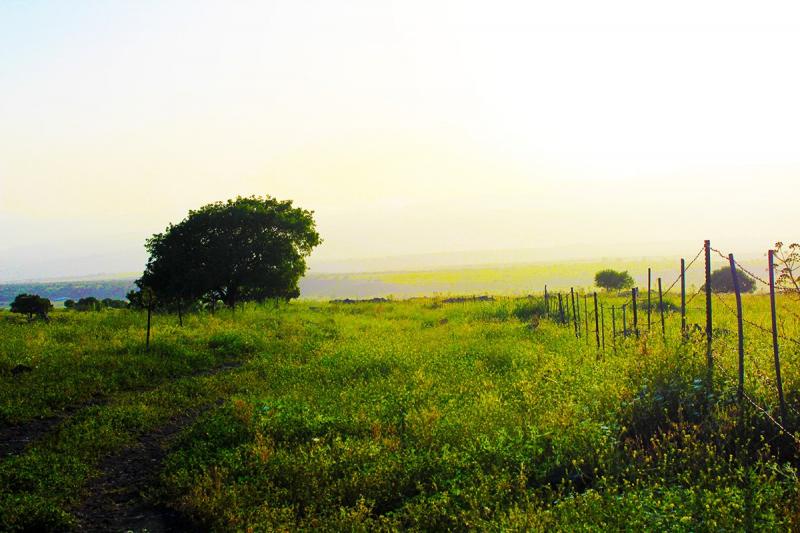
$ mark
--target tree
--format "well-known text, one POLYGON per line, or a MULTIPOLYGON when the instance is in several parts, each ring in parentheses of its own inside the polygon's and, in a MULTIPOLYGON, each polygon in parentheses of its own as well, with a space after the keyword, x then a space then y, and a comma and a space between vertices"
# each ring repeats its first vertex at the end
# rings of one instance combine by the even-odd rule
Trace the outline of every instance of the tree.
POLYGON ((632 287, 634 283, 632 278, 627 271, 616 271, 612 269, 605 269, 596 273, 595 278, 595 284, 599 287, 609 290, 619 290, 632 287))
POLYGON ((97 311, 103 309, 103 303, 93 296, 81 298, 72 306, 74 310, 83 312, 88 311, 97 311))
MULTIPOLYGON (((721 293, 731 293, 735 291, 730 267, 722 267, 711 273, 711 286, 712 292, 721 293)), ((739 287, 741 293, 750 293, 755 291, 756 287, 755 281, 738 268, 737 271, 737 276, 739 287)), ((702 285, 701 290, 705 290, 705 284, 702 285)))
POLYGON ((68 299, 64 301, 64 307, 67 309, 72 309, 75 305, 76 302, 75 301, 71 299, 68 299))
POLYGON ((143 276, 136 282, 139 288, 147 287, 153 290, 161 302, 175 302, 179 305, 201 299, 213 301, 221 300, 232 309, 239 302, 275 298, 291 299, 299 296, 298 282, 306 270, 305 259, 321 241, 311 211, 293 207, 292 201, 280 201, 273 198, 253 196, 209 204, 193 211, 180 223, 168 226, 165 232, 153 235, 145 245, 150 256, 143 276))
POLYGON ((111 309, 121 309, 127 306, 126 302, 123 300, 108 298, 104 298, 101 302, 103 307, 111 309))
POLYGON ((48 321, 48 312, 54 308, 49 299, 40 297, 39 295, 25 294, 18 294, 15 298, 11 305, 11 312, 23 314, 27 314, 29 319, 32 321, 34 314, 48 321))

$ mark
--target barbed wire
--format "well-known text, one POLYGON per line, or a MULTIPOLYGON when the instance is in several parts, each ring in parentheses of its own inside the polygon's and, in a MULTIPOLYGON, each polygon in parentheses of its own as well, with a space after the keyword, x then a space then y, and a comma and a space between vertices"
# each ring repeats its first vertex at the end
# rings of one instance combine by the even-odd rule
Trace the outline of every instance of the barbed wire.
MULTIPOLYGON (((755 359, 751 359, 751 365, 749 368, 755 372, 747 372, 746 375, 751 376, 755 376, 756 381, 762 386, 768 389, 776 389, 777 387, 776 382, 762 371, 758 366, 755 359)), ((712 352, 712 357, 717 363, 719 368, 731 379, 738 379, 738 377, 734 377, 724 366, 722 358, 717 354, 712 352)), ((785 406, 795 414, 800 417, 800 412, 789 403, 785 403, 785 406)))
MULTIPOLYGON (((739 262, 734 259, 734 265, 741 270, 746 274, 755 280, 756 280, 769 287, 770 283, 762 278, 756 275, 749 270, 743 266, 739 262)), ((710 249, 715 252, 726 261, 730 261, 729 256, 724 254, 723 252, 715 248, 711 247, 710 249)))
POLYGON ((784 433, 791 437, 795 442, 796 446, 800 447, 800 439, 793 433, 787 429, 779 422, 766 410, 755 402, 747 393, 743 391, 742 394, 743 398, 764 415, 770 421, 784 433))
MULTIPOLYGON (((742 398, 748 402, 758 413, 783 433, 789 436, 800 450, 800 438, 788 429, 746 392, 742 390, 742 398)), ((580 323, 580 317, 586 320, 598 316, 585 299, 584 303, 583 318, 579 315, 565 321, 571 328, 573 321, 577 318, 587 342, 592 333, 598 333, 597 328, 591 329, 580 323)), ((662 301, 656 304, 659 311, 663 314, 663 297, 668 295, 675 286, 703 253, 706 247, 703 247, 684 269, 665 291, 661 292, 662 301)), ((756 382, 767 389, 775 387, 775 382, 765 373, 753 361, 749 375, 754 377, 756 382)), ((716 363, 715 367, 719 369, 729 381, 738 382, 738 377, 728 370, 722 357, 717 353, 712 352, 711 356, 716 363)), ((689 304, 700 294, 705 292, 705 288, 701 285, 685 302, 684 309, 687 316, 690 311, 706 311, 708 306, 690 308, 689 304)), ((738 312, 718 293, 712 292, 717 301, 722 305, 724 310, 738 318, 738 312)), ((769 287, 769 283, 742 266, 734 259, 734 265, 755 280, 769 287)), ((746 318, 742 317, 742 321, 752 327, 767 334, 772 335, 772 330, 746 318)), ((778 338, 800 345, 800 341, 784 334, 778 334, 778 338)), ((787 408, 796 416, 800 416, 800 412, 791 405, 786 403, 787 408)), ((722 258, 729 261, 730 259, 719 250, 714 248, 710 248, 722 258)), ((617 308, 623 310, 634 303, 630 301, 626 301, 617 308)), ((684 314, 670 312, 667 319, 684 314)), ((624 335, 627 324, 623 322, 623 329, 619 332, 624 335)), ((580 293, 576 293, 576 304, 578 304, 580 293)), ((738 387, 730 390, 739 392, 738 387)), ((605 317, 605 306, 603 306, 603 314, 605 317)), ((728 345, 723 342, 723 349, 728 345)))
MULTIPOLYGON (((754 370, 752 374, 756 376, 756 381, 761 385, 768 389, 777 389, 777 384, 772 378, 764 373, 757 365, 754 360, 751 360, 752 364, 750 368, 754 370)), ((800 417, 800 412, 789 403, 785 402, 785 406, 795 414, 800 417)))
MULTIPOLYGON (((683 275, 688 271, 695 262, 703 253, 705 248, 703 246, 693 259, 689 263, 688 265, 685 265, 683 275)), ((662 291, 662 295, 667 295, 681 279, 682 275, 678 274, 677 278, 673 281, 666 291, 662 291)))
MULTIPOLYGON (((775 419, 771 414, 748 395, 746 391, 742 390, 742 397, 746 400, 763 415, 770 421, 781 431, 789 436, 794 440, 796 445, 800 446, 800 439, 794 433, 790 431, 782 424, 775 419)), ((720 369, 728 378, 732 380, 736 379, 724 366, 718 355, 712 353, 712 358, 717 364, 715 368, 720 369)), ((738 395, 738 389, 735 389, 738 395)))
POLYGON ((688 311, 688 306, 691 302, 697 296, 701 293, 704 292, 703 287, 699 287, 696 291, 686 302, 687 309, 688 311))
MULTIPOLYGON (((767 334, 772 335, 772 330, 765 327, 757 323, 743 317, 742 316, 742 321, 747 324, 758 329, 767 334)), ((723 306, 727 310, 731 313, 738 316, 737 311, 732 308, 717 292, 711 292, 723 306)), ((785 340, 800 345, 800 340, 794 338, 778 332, 777 337, 780 339, 785 340)))

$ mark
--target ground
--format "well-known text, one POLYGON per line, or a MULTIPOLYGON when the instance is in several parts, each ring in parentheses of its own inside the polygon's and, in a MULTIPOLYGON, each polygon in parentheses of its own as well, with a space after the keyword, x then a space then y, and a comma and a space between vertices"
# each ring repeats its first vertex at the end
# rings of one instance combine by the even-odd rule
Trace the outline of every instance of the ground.
MULTIPOLYGON (((606 314, 604 346, 597 346, 592 315, 577 324, 558 325, 558 316, 544 316, 542 298, 504 298, 446 303, 438 299, 346 304, 304 302, 191 315, 181 329, 174 316, 156 315, 151 351, 144 351, 143 314, 120 309, 93 313, 56 312, 48 325, 0 313, 0 530, 176 530, 251 531, 308 529, 347 530, 723 530, 791 530, 798 527, 797 444, 758 409, 736 399, 736 329, 723 308, 717 308, 713 385, 709 386, 703 334, 681 339, 677 314, 667 314, 665 339, 655 312, 648 331, 645 311, 639 310, 639 337, 612 333, 609 308, 623 303, 623 298, 600 294, 606 314)), ((747 331, 747 395, 778 420, 772 377, 770 342, 753 326, 747 331)), ((787 340, 782 353, 790 429, 796 427, 798 361, 796 348, 787 340)), ((764 296, 748 296, 744 308, 760 324, 767 308, 764 296)), ((688 322, 703 323, 695 298, 688 322)))

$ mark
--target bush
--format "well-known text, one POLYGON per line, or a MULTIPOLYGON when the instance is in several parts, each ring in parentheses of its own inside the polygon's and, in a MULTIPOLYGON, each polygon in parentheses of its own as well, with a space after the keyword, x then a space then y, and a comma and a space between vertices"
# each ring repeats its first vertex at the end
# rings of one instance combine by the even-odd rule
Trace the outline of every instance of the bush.
POLYGON ((515 304, 512 314, 519 320, 525 322, 533 320, 534 317, 539 318, 545 317, 547 313, 543 300, 538 300, 528 299, 530 300, 521 301, 515 304))
POLYGON ((595 284, 599 287, 609 290, 619 290, 632 287, 634 283, 632 278, 627 271, 616 271, 612 269, 605 269, 596 273, 595 278, 595 284))
MULTIPOLYGON (((730 293, 735 292, 732 275, 729 267, 723 267, 714 271, 711 275, 711 288, 713 292, 722 293, 730 293)), ((740 291, 742 293, 751 293, 755 291, 756 287, 756 282, 742 271, 737 268, 737 275, 740 291)), ((705 285, 701 288, 705 290, 705 285)))

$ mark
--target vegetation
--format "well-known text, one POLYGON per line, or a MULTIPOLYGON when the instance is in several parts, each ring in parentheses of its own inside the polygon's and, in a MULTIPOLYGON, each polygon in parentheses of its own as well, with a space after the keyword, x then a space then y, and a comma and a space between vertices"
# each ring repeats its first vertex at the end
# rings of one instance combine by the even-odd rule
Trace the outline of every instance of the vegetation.
POLYGON ((606 290, 620 290, 633 287, 634 283, 633 279, 627 271, 616 271, 612 269, 605 269, 595 273, 595 285, 606 290))
POLYGON ((28 294, 18 294, 11 304, 10 312, 14 313, 27 314, 29 319, 32 320, 34 315, 42 318, 47 321, 49 312, 54 308, 49 300, 38 295, 28 294))
POLYGON ((15 296, 22 293, 37 294, 55 303, 69 299, 76 301, 81 298, 93 296, 99 299, 109 298, 114 299, 123 299, 128 291, 134 287, 135 275, 130 275, 125 277, 115 278, 67 281, 15 283, 0 284, 0 307, 8 306, 15 296))
MULTIPOLYGON (((731 293, 735 292, 733 276, 729 267, 724 267, 714 270, 711 274, 711 291, 719 293, 731 293)), ((737 277, 740 293, 751 293, 756 291, 756 282, 741 270, 737 268, 737 277)), ((703 284, 701 288, 706 287, 703 284)))
POLYGON ((122 300, 107 298, 100 300, 94 297, 80 298, 76 303, 74 300, 69 299, 64 302, 64 308, 79 311, 97 311, 108 308, 111 309, 122 309, 128 307, 128 302, 122 300))
POLYGON ((165 232, 154 235, 147 241, 146 248, 150 256, 145 272, 137 284, 140 288, 147 287, 153 290, 158 300, 164 303, 174 302, 179 306, 184 302, 191 303, 198 300, 221 301, 232 309, 237 303, 275 298, 289 299, 299 297, 298 281, 306 271, 305 257, 322 241, 315 228, 312 212, 292 207, 292 202, 254 196, 210 204, 192 212, 180 223, 169 226, 165 232))
MULTIPOLYGON (((447 304, 437 299, 346 304, 300 303, 246 306, 245 311, 189 314, 182 329, 173 314, 154 315, 152 352, 144 353, 144 314, 131 309, 112 313, 53 313, 51 322, 27 324, 7 313, 0 316, 0 431, 64 413, 72 413, 26 448, 0 461, 0 530, 79 529, 79 510, 107 455, 120 452, 182 413, 201 411, 171 445, 149 499, 179 511, 205 530, 325 530, 645 530, 666 529, 682 531, 791 530, 798 528, 797 450, 761 413, 735 401, 735 338, 714 338, 718 369, 712 390, 706 389, 703 336, 682 343, 672 314, 665 344, 657 333, 617 340, 603 352, 543 317, 541 299, 496 298, 447 304), (16 376, 11 370, 22 363, 34 370, 16 376), (227 362, 230 369, 209 374, 227 362)), ((772 410, 775 403, 772 385, 756 372, 769 373, 771 354, 769 342, 754 334, 747 336, 747 394, 772 410)), ((800 408, 800 357, 785 349, 784 376, 789 406, 800 408)), ((748 295, 743 303, 750 317, 759 322, 770 305, 764 295, 748 295)), ((720 331, 733 327, 725 312, 714 314, 720 331)), ((622 301, 605 294, 605 305, 622 301)), ((702 321, 693 309, 689 323, 702 321)))

